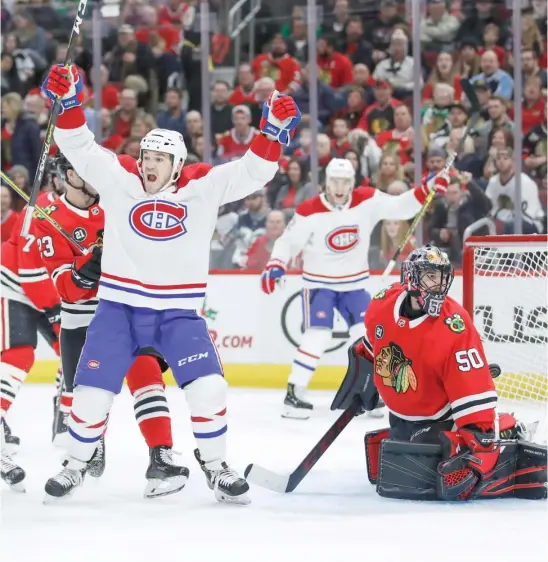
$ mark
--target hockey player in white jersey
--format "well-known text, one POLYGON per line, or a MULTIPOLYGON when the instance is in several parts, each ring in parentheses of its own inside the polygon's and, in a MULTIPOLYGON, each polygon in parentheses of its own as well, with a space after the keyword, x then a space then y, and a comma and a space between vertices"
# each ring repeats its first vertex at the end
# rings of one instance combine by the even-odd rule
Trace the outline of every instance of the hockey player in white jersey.
MULTIPOLYGON (((376 224, 383 219, 405 220, 414 217, 422 206, 431 188, 425 184, 399 196, 390 196, 376 189, 368 187, 353 189, 355 172, 349 160, 333 158, 326 168, 326 192, 297 206, 296 213, 283 234, 275 243, 270 259, 261 278, 262 291, 271 294, 283 278, 290 259, 302 251, 303 263, 302 286, 303 336, 292 365, 282 417, 309 419, 314 406, 306 400, 304 392, 331 338, 336 309, 349 326, 351 342, 364 335, 363 318, 371 298, 365 287, 369 276, 368 255, 370 236, 376 224)), ((432 188, 444 193, 448 184, 447 175, 441 175, 432 180, 432 188)))
POLYGON ((246 154, 239 160, 216 167, 201 163, 183 168, 187 152, 182 136, 174 131, 154 129, 142 139, 139 159, 115 155, 99 146, 86 125, 79 92, 81 81, 76 68, 53 66, 41 88, 49 97, 60 96, 62 108, 54 134, 55 141, 78 175, 98 190, 105 213, 104 244, 98 293, 99 305, 89 328, 77 370, 69 430, 71 441, 63 470, 46 483, 46 500, 69 495, 82 483, 116 394, 120 392, 123 379, 139 348, 151 346, 161 353, 171 368, 178 386, 184 389, 197 445, 195 456, 218 502, 249 504, 248 483, 226 464, 226 405, 227 387, 218 355, 204 320, 196 312, 202 305, 206 291, 209 263, 209 247, 220 205, 241 199, 263 187, 276 174, 282 144, 287 144, 301 117, 293 98, 274 92, 264 106, 260 135, 256 136, 246 154))

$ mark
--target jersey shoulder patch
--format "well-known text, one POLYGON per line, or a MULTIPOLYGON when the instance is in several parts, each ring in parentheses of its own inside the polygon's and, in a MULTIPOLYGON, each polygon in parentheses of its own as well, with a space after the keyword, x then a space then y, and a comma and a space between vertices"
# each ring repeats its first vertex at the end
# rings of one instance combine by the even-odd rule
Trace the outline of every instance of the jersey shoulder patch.
POLYGON ((461 334, 467 331, 472 325, 472 320, 466 309, 451 297, 447 296, 444 303, 440 317, 448 330, 455 334, 461 334))
POLYGON ((332 212, 325 205, 319 195, 311 199, 305 201, 296 207, 296 213, 304 217, 320 213, 332 212))
POLYGON ((353 208, 368 200, 373 198, 377 192, 377 189, 370 187, 361 187, 353 190, 352 195, 352 200, 349 208, 353 208))

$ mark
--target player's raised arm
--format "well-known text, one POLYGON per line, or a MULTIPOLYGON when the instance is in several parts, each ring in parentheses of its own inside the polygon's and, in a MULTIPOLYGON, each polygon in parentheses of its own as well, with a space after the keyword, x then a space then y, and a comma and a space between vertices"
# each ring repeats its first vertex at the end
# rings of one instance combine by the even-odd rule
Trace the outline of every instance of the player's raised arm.
POLYGON ((121 165, 116 155, 95 142, 93 133, 87 127, 84 113, 81 106, 83 98, 83 81, 75 65, 67 67, 59 66, 52 66, 42 85, 42 92, 52 100, 57 96, 61 97, 60 109, 54 133, 54 140, 81 178, 92 185, 97 186, 101 192, 107 192, 113 188, 125 185, 124 180, 132 174, 121 165))

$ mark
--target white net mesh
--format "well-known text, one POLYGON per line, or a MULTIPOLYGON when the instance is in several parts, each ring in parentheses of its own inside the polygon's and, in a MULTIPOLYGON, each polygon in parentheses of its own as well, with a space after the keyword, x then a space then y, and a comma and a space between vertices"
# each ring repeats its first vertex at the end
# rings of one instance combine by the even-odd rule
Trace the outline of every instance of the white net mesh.
POLYGON ((547 354, 548 328, 547 304, 548 290, 548 257, 546 237, 521 237, 515 242, 508 242, 508 237, 489 237, 467 244, 473 253, 473 277, 465 270, 465 291, 473 291, 474 322, 482 338, 488 362, 500 364, 502 375, 495 381, 500 401, 499 411, 512 411, 522 421, 529 423, 536 421, 540 422, 534 441, 545 442, 548 436, 548 425, 546 421, 548 410, 548 358, 547 354))

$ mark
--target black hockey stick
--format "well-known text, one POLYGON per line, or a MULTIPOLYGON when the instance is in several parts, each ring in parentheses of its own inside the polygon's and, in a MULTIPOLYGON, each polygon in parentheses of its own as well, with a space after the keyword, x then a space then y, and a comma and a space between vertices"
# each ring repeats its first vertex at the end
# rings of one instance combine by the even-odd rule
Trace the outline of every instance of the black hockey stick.
MULTIPOLYGON (((28 236, 30 225, 35 208, 36 202, 41 186, 46 166, 47 159, 50 151, 54 131, 60 106, 60 98, 56 98, 52 106, 49 121, 47 127, 44 141, 40 155, 38 165, 33 182, 28 206, 26 210, 21 232, 21 236, 26 237, 28 236)), ((65 68, 71 64, 77 41, 80 34, 80 26, 83 22, 88 0, 80 0, 71 33, 69 38, 66 56, 64 63, 65 68)))
MULTIPOLYGON (((455 151, 450 154, 445 166, 441 173, 446 173, 452 166, 457 156, 462 150, 467 137, 480 119, 480 113, 481 109, 474 88, 467 79, 462 78, 460 82, 462 88, 470 103, 470 116, 465 131, 458 144, 455 151)), ((425 215, 435 196, 436 192, 433 188, 428 195, 422 207, 419 212, 415 217, 404 238, 383 272, 382 277, 386 277, 392 273, 397 263, 398 258, 416 229, 419 223, 425 215)), ((433 179, 430 176, 429 180, 433 179)))
POLYGON ((339 417, 293 472, 289 474, 279 474, 254 464, 248 465, 244 473, 245 477, 249 479, 250 482, 279 493, 289 493, 295 490, 301 482, 336 439, 360 410, 362 403, 359 397, 355 397, 353 401, 350 405, 339 417))

